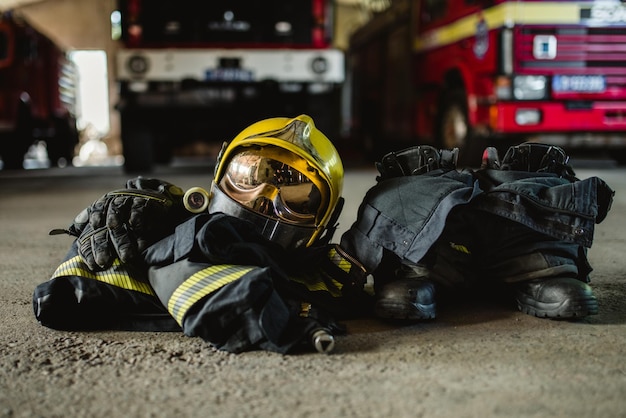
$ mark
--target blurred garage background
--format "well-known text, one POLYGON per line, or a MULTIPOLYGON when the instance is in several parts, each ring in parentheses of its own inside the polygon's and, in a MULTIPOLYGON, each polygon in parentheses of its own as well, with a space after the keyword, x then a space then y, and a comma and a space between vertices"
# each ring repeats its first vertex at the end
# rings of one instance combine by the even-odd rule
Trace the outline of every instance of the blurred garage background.
POLYGON ((525 141, 550 143, 587 156, 598 152, 618 163, 626 163, 626 51, 623 40, 626 29, 626 4, 619 1, 544 2, 516 0, 497 2, 486 0, 269 0, 263 1, 129 0, 0 0, 0 151, 4 168, 105 164, 124 165, 126 171, 149 171, 157 164, 170 164, 175 160, 213 159, 223 144, 252 122, 266 117, 310 114, 319 128, 336 143, 344 158, 378 159, 387 152, 418 144, 430 144, 443 149, 459 148, 461 164, 479 166, 484 148, 491 144, 502 154, 513 144, 525 141))
MULTIPOLYGON (((0 7, 4 21, 13 20, 29 26, 51 40, 67 53, 75 73, 73 91, 76 96, 76 106, 72 111, 76 119, 78 145, 72 148, 74 165, 97 164, 123 164, 123 153, 120 118, 120 88, 116 57, 122 47, 121 30, 132 32, 132 28, 122 27, 119 14, 113 12, 123 7, 130 13, 141 1, 91 0, 1 0, 0 7)), ((388 6, 387 1, 338 0, 331 10, 321 10, 319 19, 325 19, 326 31, 323 47, 342 51, 347 48, 349 35, 371 17, 372 11, 388 6)), ((53 140, 35 141, 29 149, 24 163, 26 168, 70 164, 67 157, 69 145, 64 143, 64 149, 52 148, 53 140), (46 147, 51 160, 46 162, 46 147)), ((195 157, 215 153, 215 147, 221 145, 222 136, 218 141, 181 141, 182 146, 175 148, 167 147, 167 153, 195 157)), ((3 147, 3 154, 13 154, 13 161, 11 168, 19 168, 15 155, 23 152, 12 137, 5 135, 3 141, 14 143, 3 147)), ((35 109, 38 95, 50 87, 42 84, 32 88, 38 92, 30 94, 30 106, 35 109)), ((140 169, 149 168, 150 161, 143 161, 139 153, 131 156, 134 167, 140 169)), ((5 110, 5 118, 16 125, 12 133, 17 135, 17 121, 24 118, 17 109, 12 116, 6 116, 11 109, 5 110)), ((340 88, 345 75, 341 73, 337 82, 334 105, 340 106, 340 88)), ((238 11, 262 2, 234 2, 231 8, 238 11)), ((339 108, 334 110, 333 134, 340 132, 339 108)), ((30 70, 17 68, 12 77, 22 80, 30 70)), ((36 135, 43 137, 53 129, 41 124, 36 135)), ((18 37, 8 32, 5 36, 5 48, 11 53, 11 36, 18 37)), ((314 14, 315 7, 326 6, 332 2, 315 1, 302 3, 313 4, 314 14)), ((141 119, 147 125, 154 123, 154 114, 141 119)), ((256 115, 239 114, 246 124, 256 115)), ((57 70, 48 64, 43 73, 51 73, 57 70)), ((160 162, 169 162, 169 156, 158 156, 160 162)), ((288 108, 272 107, 278 112, 289 112, 288 108)), ((134 132, 124 134, 132 137, 135 144, 138 137, 134 132)), ((295 9, 291 13, 307 15, 306 11, 295 9)), ((228 136, 231 131, 221 129, 218 134, 228 136)), ((287 42, 298 43, 297 33, 287 42)), ((33 78, 45 78, 39 73, 33 72, 33 78)), ((4 80, 5 84, 16 85, 14 81, 4 80)), ((50 113, 60 113, 59 109, 51 109, 50 113)), ((320 106, 328 109, 327 102, 323 102, 320 106)), ((4 84, 3 92, 12 88, 4 84)), ((4 102, 12 101, 16 98, 7 98, 4 102)), ((135 113, 127 112, 136 120, 135 113)), ((232 132, 237 132, 238 126, 232 128, 232 132)), ((33 115, 28 115, 29 120, 35 119, 33 115)), ((266 100, 264 105, 271 109, 266 100)), ((179 123, 177 129, 183 131, 179 123)), ((276 1, 275 8, 281 3, 276 1)), ((232 71, 225 75, 232 76, 232 71)), ((312 107, 304 110, 310 112, 312 107)), ((26 113, 37 113, 31 110, 26 113)))

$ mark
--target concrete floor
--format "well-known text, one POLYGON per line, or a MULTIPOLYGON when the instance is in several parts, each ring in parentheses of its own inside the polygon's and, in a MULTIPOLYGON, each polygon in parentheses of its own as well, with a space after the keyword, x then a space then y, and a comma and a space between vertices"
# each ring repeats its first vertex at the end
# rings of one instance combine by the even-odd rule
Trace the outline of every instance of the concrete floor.
MULTIPOLYGON (((588 255, 593 266, 592 283, 600 302, 600 314, 575 322, 542 320, 517 312, 510 300, 475 295, 443 308, 436 320, 407 326, 368 319, 347 322, 348 335, 338 339, 336 351, 330 355, 307 353, 284 356, 260 351, 235 355, 216 351, 200 340, 176 333, 62 332, 41 327, 33 317, 31 299, 34 286, 48 279, 71 243, 67 236, 47 236, 49 229, 67 226, 78 211, 109 190, 123 186, 127 177, 120 167, 33 170, 0 173, 0 340, 0 417, 160 417, 181 416, 256 417, 626 417, 626 259, 624 255, 626 228, 626 170, 622 168, 587 168, 577 171, 580 178, 598 174, 617 191, 613 208, 606 221, 597 226, 594 245, 588 255)), ((363 194, 374 182, 375 170, 366 167, 347 170, 345 196, 348 203, 340 220, 343 231, 351 224, 363 194)), ((208 184, 211 168, 163 168, 153 174, 185 188, 208 184)))

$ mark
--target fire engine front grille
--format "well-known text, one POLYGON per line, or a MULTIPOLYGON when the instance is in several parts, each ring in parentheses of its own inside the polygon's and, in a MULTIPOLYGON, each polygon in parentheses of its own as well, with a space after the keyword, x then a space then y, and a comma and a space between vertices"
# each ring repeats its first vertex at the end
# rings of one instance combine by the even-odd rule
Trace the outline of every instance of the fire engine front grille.
MULTIPOLYGON (((560 74, 600 74, 608 76, 610 80, 613 75, 624 75, 626 68, 626 28, 620 27, 606 27, 602 28, 584 27, 561 27, 555 28, 526 27, 518 29, 515 37, 517 69, 519 73, 560 74), (538 57, 536 41, 537 36, 550 37, 556 41, 554 58, 538 57)), ((624 77, 615 77, 614 82, 625 83, 624 77)))

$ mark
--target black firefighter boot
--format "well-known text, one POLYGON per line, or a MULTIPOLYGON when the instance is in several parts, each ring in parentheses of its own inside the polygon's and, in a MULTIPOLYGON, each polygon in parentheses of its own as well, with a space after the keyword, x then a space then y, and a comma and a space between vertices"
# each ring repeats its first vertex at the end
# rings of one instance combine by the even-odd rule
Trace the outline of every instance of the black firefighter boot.
POLYGON ((575 278, 558 277, 533 280, 520 283, 515 286, 515 298, 519 309, 526 314, 544 318, 561 319, 581 318, 590 315, 598 314, 598 302, 589 285, 575 278))
MULTIPOLYGON (((515 286, 515 297, 518 307, 522 312, 539 317, 560 319, 577 318, 598 314, 598 303, 590 286, 583 281, 570 277, 550 277, 521 282, 515 286)), ((568 163, 569 158, 560 147, 534 143, 524 143, 509 148, 502 161, 498 163, 500 169, 533 172, 553 173, 573 181, 577 179, 572 168, 568 163)))
MULTIPOLYGON (((395 273, 393 280, 381 286, 376 292, 375 313, 378 317, 386 319, 407 319, 411 320, 434 319, 436 315, 435 286, 428 276, 428 270, 421 266, 402 263, 395 273)), ((388 178, 419 175, 438 169, 451 170, 456 168, 459 152, 458 147, 450 150, 438 149, 428 145, 421 145, 407 148, 403 150, 386 154, 376 166, 380 174, 376 181, 383 181, 388 178)))
POLYGON ((405 264, 401 264, 400 268, 397 270, 395 280, 385 284, 380 289, 376 291, 375 314, 380 318, 389 319, 406 319, 411 320, 434 319, 436 315, 435 284, 428 279, 428 270, 421 266, 405 264))

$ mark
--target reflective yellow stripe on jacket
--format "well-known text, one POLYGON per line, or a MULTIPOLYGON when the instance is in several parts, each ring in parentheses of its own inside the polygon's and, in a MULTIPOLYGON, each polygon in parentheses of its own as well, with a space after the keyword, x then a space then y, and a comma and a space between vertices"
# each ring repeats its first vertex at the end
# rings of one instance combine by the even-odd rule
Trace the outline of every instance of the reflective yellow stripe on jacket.
POLYGON ((247 273, 259 267, 242 266, 238 265, 216 265, 204 269, 194 274, 178 286, 169 299, 167 308, 170 313, 181 326, 184 317, 187 311, 197 302, 204 297, 214 292, 227 284, 235 281, 239 279, 247 273))
POLYGON ((156 295, 148 283, 142 282, 135 279, 130 276, 125 266, 117 259, 116 259, 111 267, 107 270, 94 272, 89 269, 79 256, 75 256, 61 264, 52 275, 51 280, 63 276, 75 276, 87 278, 95 280, 121 288, 135 291, 151 295, 156 295))

